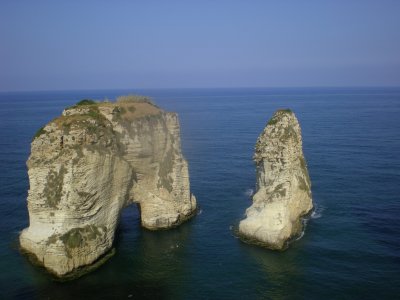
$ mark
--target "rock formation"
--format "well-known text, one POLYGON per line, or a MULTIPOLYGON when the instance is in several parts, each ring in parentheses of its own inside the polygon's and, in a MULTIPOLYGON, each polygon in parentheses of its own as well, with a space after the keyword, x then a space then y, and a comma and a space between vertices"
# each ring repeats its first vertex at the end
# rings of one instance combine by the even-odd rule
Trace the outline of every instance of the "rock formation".
POLYGON ((302 143, 301 130, 297 119, 291 110, 278 110, 270 120, 257 140, 254 158, 256 165, 257 181, 256 192, 253 197, 253 203, 246 211, 246 218, 239 223, 239 235, 245 241, 262 245, 272 249, 282 250, 286 248, 289 240, 299 235, 303 229, 302 217, 309 213, 313 207, 311 195, 311 184, 302 149, 302 143))
POLYGON ((190 192, 188 165, 181 152, 180 129, 177 114, 163 111, 145 98, 126 96, 114 103, 85 100, 70 108, 64 110, 61 116, 50 122, 37 133, 31 144, 31 154, 27 162, 30 187, 28 195, 28 205, 30 224, 20 235, 20 244, 23 250, 34 255, 41 264, 57 276, 63 276, 97 261, 111 249, 121 210, 128 205, 135 203, 139 205, 142 226, 152 230, 169 228, 180 224, 192 216, 196 209, 196 199, 190 192))

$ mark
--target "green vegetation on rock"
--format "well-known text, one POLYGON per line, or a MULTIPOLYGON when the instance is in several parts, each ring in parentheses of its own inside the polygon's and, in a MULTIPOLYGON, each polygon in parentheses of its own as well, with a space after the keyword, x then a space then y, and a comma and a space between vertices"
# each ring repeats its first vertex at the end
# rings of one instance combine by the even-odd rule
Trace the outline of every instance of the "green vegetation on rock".
POLYGON ((103 115, 102 115, 97 107, 93 107, 92 109, 91 107, 87 114, 89 116, 94 119, 98 120, 102 119, 100 120, 104 119, 103 115))
POLYGON ((277 118, 274 116, 269 120, 267 125, 274 125, 278 122, 278 118, 277 118))
POLYGON ((172 170, 174 162, 174 158, 172 149, 169 149, 169 150, 166 154, 161 164, 160 163, 160 168, 158 173, 159 177, 159 181, 158 186, 159 188, 162 187, 166 188, 169 192, 171 192, 173 188, 172 186, 173 182, 173 180, 170 175, 172 172, 172 170))
POLYGON ((99 103, 91 99, 84 99, 71 106, 66 108, 68 111, 68 109, 77 108, 83 106, 90 106, 98 104, 99 103))
POLYGON ((34 136, 33 139, 33 140, 40 136, 41 135, 46 133, 46 129, 45 131, 44 126, 42 127, 38 130, 37 131, 34 136))
POLYGON ((93 105, 97 104, 97 102, 91 99, 84 99, 80 101, 74 105, 75 107, 79 106, 88 105, 93 105))
POLYGON ((309 175, 306 164, 305 160, 303 156, 299 156, 300 166, 307 181, 308 186, 312 185, 311 184, 310 178, 309 175))
POLYGON ((48 239, 46 244, 48 245, 56 243, 58 239, 58 235, 54 234, 52 235, 48 238, 48 239))
POLYGON ((301 190, 308 191, 309 189, 307 184, 303 177, 299 176, 297 176, 297 179, 299 183, 299 187, 301 190))
POLYGON ((119 103, 146 103, 156 106, 153 102, 151 98, 146 96, 138 95, 127 95, 125 96, 121 96, 116 99, 116 102, 119 103))
POLYGON ((281 109, 277 110, 272 118, 268 121, 267 125, 275 125, 279 120, 279 116, 284 113, 287 113, 292 114, 293 112, 292 110, 288 109, 281 109))
POLYGON ((71 123, 66 123, 62 125, 63 134, 66 135, 68 135, 70 131, 71 125, 71 123))
MULTIPOLYGON (((101 114, 97 105, 91 105, 86 107, 83 113, 78 114, 74 114, 62 116, 54 120, 60 129, 62 128, 64 135, 68 135, 72 128, 77 129, 77 128, 88 129, 88 131, 93 132, 97 131, 96 127, 104 127, 108 122, 106 118, 101 114), (97 121, 93 123, 91 120, 97 121)), ((73 107, 68 109, 75 108, 73 107)))
POLYGON ((288 113, 292 113, 294 112, 290 109, 280 109, 276 112, 288 113))
POLYGON ((284 188, 282 183, 280 184, 278 184, 274 189, 274 193, 278 193, 281 197, 285 197, 286 193, 286 189, 284 188))
POLYGON ((282 140, 280 141, 285 141, 291 138, 296 139, 297 139, 297 134, 293 126, 289 125, 289 126, 285 128, 283 133, 280 139, 282 140))
POLYGON ((101 231, 97 226, 93 225, 87 225, 84 227, 74 228, 69 231, 61 236, 60 237, 60 238, 67 247, 71 248, 75 248, 81 246, 82 246, 89 241, 95 240, 97 238, 102 236, 102 232, 101 231))
POLYGON ((44 197, 45 195, 47 205, 52 208, 56 208, 61 199, 63 186, 64 176, 66 172, 66 169, 62 166, 58 172, 54 170, 50 170, 50 171, 47 176, 47 182, 45 187, 43 191, 44 197))
POLYGON ((87 246, 90 242, 102 237, 105 232, 105 228, 100 228, 94 225, 87 225, 84 227, 73 228, 66 233, 60 236, 60 239, 63 243, 65 247, 67 253, 70 257, 70 251, 75 248, 87 246))

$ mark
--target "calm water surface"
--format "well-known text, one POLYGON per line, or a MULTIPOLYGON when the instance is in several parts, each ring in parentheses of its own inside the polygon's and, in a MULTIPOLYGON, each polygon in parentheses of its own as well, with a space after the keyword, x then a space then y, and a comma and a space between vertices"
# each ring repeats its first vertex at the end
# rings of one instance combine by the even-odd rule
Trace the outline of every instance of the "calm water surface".
POLYGON ((192 89, 172 90, 133 90, 6 93, 0 95, 0 299, 8 299, 285 299, 399 299, 400 288, 400 89, 192 89), (179 113, 181 123, 183 151, 189 162, 192 189, 201 207, 201 212, 193 220, 174 230, 159 232, 150 232, 140 228, 137 209, 132 206, 124 210, 116 241, 116 255, 96 271, 75 281, 64 283, 56 282, 43 270, 32 265, 18 250, 18 233, 28 225, 26 199, 29 186, 25 163, 29 155, 31 139, 36 130, 61 113, 63 108, 84 98, 105 99, 128 93, 149 94, 162 108, 179 113), (313 217, 308 223, 305 235, 286 252, 278 253, 241 243, 233 234, 232 229, 243 216, 245 210, 251 203, 249 196, 255 186, 255 169, 252 160, 253 148, 257 137, 275 110, 288 107, 294 110, 302 127, 305 154, 312 182, 313 198, 317 208, 313 217))

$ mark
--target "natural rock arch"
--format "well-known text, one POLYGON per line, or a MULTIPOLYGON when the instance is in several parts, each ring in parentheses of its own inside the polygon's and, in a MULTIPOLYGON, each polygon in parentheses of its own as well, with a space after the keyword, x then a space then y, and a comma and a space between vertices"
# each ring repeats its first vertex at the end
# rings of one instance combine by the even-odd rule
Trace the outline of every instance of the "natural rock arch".
POLYGON ((145 98, 139 97, 122 97, 115 103, 84 100, 76 105, 63 111, 63 114, 40 129, 31 144, 31 154, 27 162, 30 185, 28 196, 28 205, 30 226, 21 232, 20 243, 23 250, 35 255, 38 261, 50 271, 58 276, 64 276, 83 266, 90 265, 106 254, 112 246, 121 210, 128 205, 136 203, 140 206, 141 225, 151 230, 171 228, 180 224, 192 216, 196 210, 196 200, 190 191, 188 165, 181 152, 179 120, 175 113, 165 112, 145 98))

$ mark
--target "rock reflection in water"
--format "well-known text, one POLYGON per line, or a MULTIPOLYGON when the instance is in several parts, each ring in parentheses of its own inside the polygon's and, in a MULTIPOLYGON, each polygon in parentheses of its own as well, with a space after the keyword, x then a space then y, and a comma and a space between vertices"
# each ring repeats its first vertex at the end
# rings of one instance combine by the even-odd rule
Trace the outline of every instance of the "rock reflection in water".
POLYGON ((275 252, 254 246, 251 246, 246 249, 264 275, 264 279, 262 283, 257 285, 257 293, 261 299, 272 299, 276 300, 285 299, 292 299, 298 297, 306 296, 302 288, 302 282, 304 273, 299 262, 299 257, 298 252, 294 249, 284 252, 275 252))
MULTIPOLYGON (((30 294, 30 298, 49 299, 118 299, 122 298, 143 299, 178 299, 182 297, 183 290, 178 288, 187 277, 188 267, 186 259, 187 247, 187 239, 190 234, 190 222, 172 230, 160 231, 151 231, 141 228, 137 209, 132 206, 124 210, 116 237, 115 245, 116 253, 104 266, 78 280, 67 282, 60 282, 44 280, 40 280, 43 285, 38 293, 30 294)), ((20 292, 25 294, 30 292, 26 290, 20 292)))

